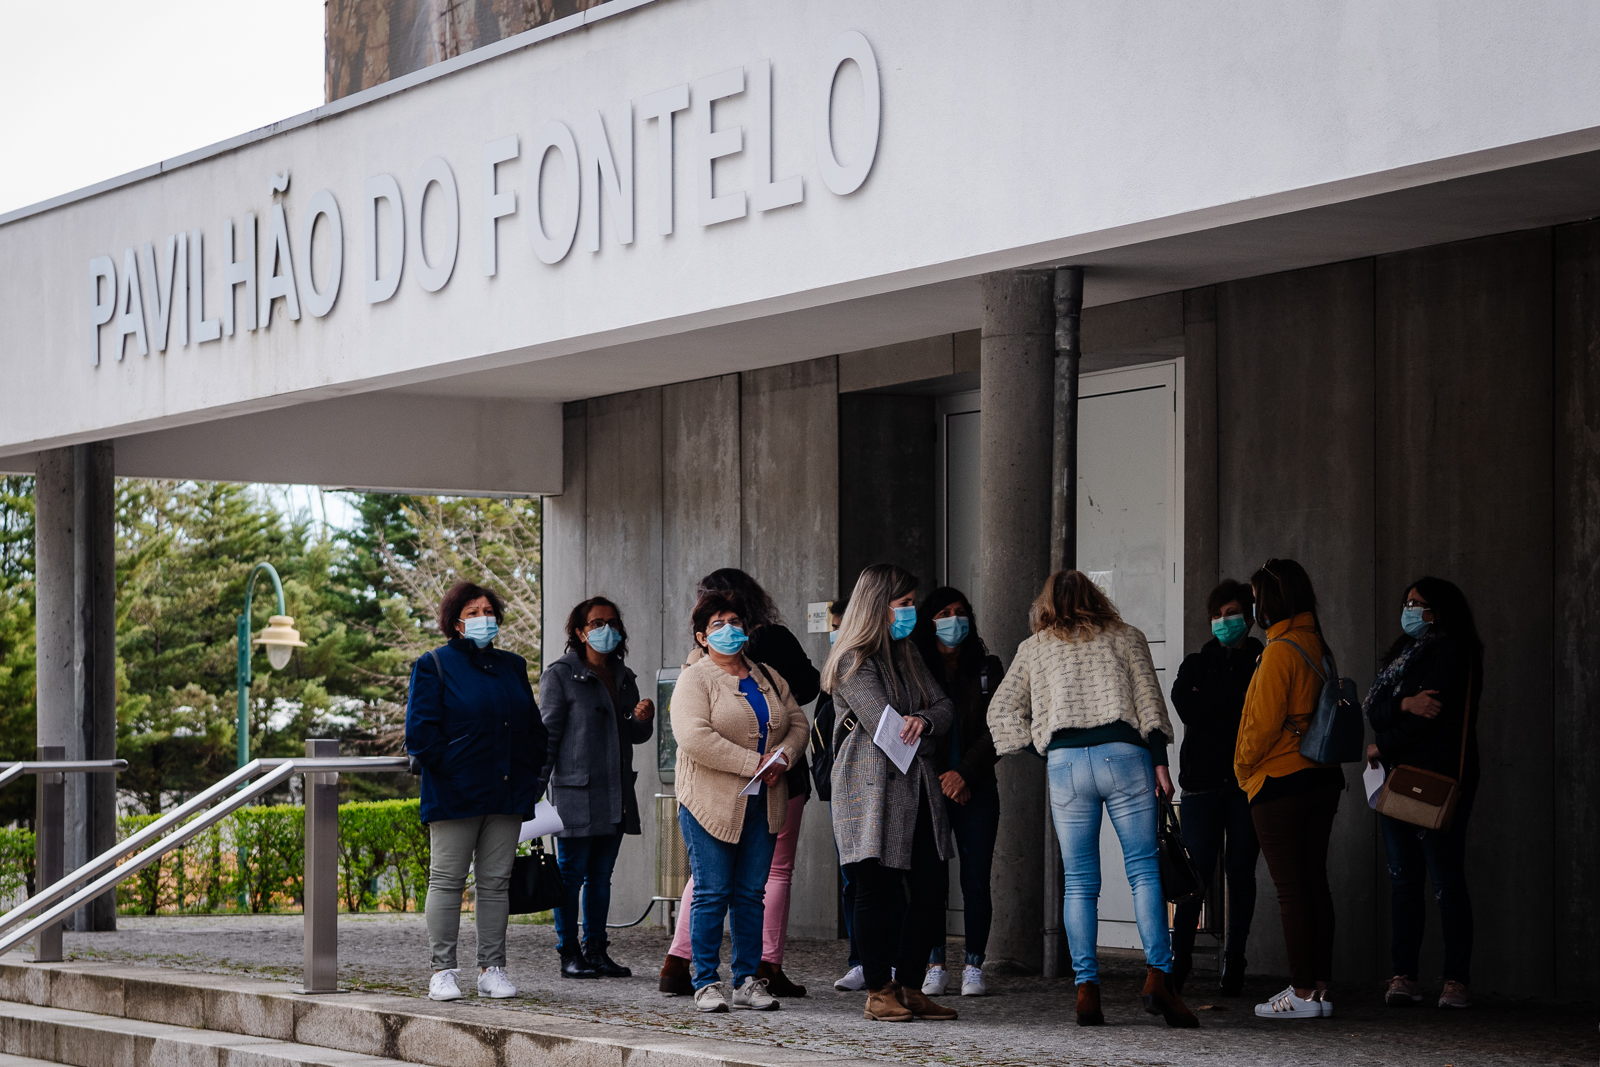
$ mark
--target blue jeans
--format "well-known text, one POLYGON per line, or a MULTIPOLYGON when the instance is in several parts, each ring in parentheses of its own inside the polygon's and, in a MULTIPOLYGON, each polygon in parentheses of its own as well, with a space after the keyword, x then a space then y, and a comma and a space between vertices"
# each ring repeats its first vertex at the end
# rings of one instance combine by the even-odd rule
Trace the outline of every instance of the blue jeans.
POLYGON ((729 844, 710 835, 684 805, 679 807, 680 826, 687 848, 695 889, 690 915, 690 933, 694 972, 692 982, 696 990, 719 981, 720 954, 724 917, 731 913, 732 977, 735 988, 756 974, 762 957, 765 889, 777 838, 768 828, 766 789, 758 796, 747 799, 739 843, 729 844))
POLYGON ((1102 809, 1108 812, 1122 848, 1126 873, 1133 892, 1138 929, 1148 965, 1171 972, 1171 948, 1157 855, 1157 804, 1153 767, 1148 750, 1136 744, 1119 742, 1083 748, 1051 749, 1047 756, 1049 794, 1053 820, 1061 849, 1064 875, 1064 922, 1077 983, 1098 982, 1097 949, 1098 918, 1097 903, 1101 886, 1100 839, 1102 809))
POLYGON ((1466 831, 1474 797, 1470 794, 1461 796, 1450 828, 1444 832, 1423 829, 1380 814, 1391 882, 1392 961, 1394 974, 1418 978, 1420 955, 1426 922, 1425 877, 1432 881, 1440 913, 1444 951, 1442 978, 1470 985, 1470 965, 1474 937, 1472 905, 1468 891, 1464 864, 1466 831))
MULTIPOLYGON (((993 909, 991 889, 991 872, 1000 814, 997 783, 991 781, 973 791, 967 804, 963 805, 945 798, 946 810, 955 837, 959 860, 959 874, 963 898, 966 965, 981 967, 985 959, 987 941, 992 923, 993 909)), ((946 934, 942 924, 929 959, 930 965, 944 965, 946 961, 946 934)))
POLYGON ((623 837, 622 832, 610 835, 556 838, 557 858, 566 894, 565 906, 554 908, 558 940, 558 952, 564 957, 580 952, 579 931, 579 907, 581 890, 583 921, 583 943, 596 947, 608 945, 606 926, 609 913, 612 874, 623 837))

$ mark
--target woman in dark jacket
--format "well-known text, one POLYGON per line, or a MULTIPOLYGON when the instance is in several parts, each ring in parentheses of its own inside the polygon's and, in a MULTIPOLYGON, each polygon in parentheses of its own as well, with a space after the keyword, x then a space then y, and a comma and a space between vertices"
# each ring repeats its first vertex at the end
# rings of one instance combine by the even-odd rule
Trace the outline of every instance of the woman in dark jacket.
MULTIPOLYGON (((806 705, 818 696, 820 675, 791 631, 780 622, 778 609, 769 595, 749 574, 737 568, 724 568, 711 572, 699 581, 696 597, 719 593, 743 605, 743 620, 751 633, 743 654, 782 677, 797 705, 806 705)), ((778 835, 766 888, 762 957, 757 976, 766 981, 769 993, 782 998, 806 996, 806 986, 793 982, 783 971, 792 881, 803 809, 811 794, 809 768, 803 752, 786 774, 789 801, 783 829, 778 835)), ((685 888, 672 945, 661 970, 659 988, 664 993, 687 995, 693 992, 689 962, 691 948, 690 921, 693 887, 692 878, 685 888)))
POLYGON ((1431 877, 1440 912, 1444 945, 1443 985, 1439 1007, 1469 1007, 1470 961, 1473 944, 1473 916, 1464 872, 1464 844, 1480 775, 1476 729, 1482 686, 1482 645, 1468 601, 1457 586, 1440 578, 1423 577, 1409 587, 1402 609, 1402 633, 1386 654, 1364 706, 1377 739, 1367 749, 1368 762, 1380 762, 1388 772, 1403 764, 1459 780, 1458 805, 1446 830, 1427 830, 1380 814, 1391 878, 1392 948, 1394 975, 1389 982, 1385 1002, 1397 1006, 1420 1003, 1419 958, 1426 919, 1424 880, 1431 877))
MULTIPOLYGON (((1245 697, 1263 645, 1249 633, 1253 620, 1254 600, 1249 586, 1227 578, 1210 593, 1207 606, 1213 638, 1184 659, 1172 689, 1172 701, 1186 728, 1180 751, 1181 834, 1203 878, 1212 877, 1218 856, 1223 856, 1227 902, 1226 941, 1219 989, 1224 996, 1240 996, 1244 976, 1246 944, 1256 901, 1256 867, 1260 850, 1246 794, 1240 789, 1232 765, 1245 697)), ((1173 934, 1173 984, 1181 991, 1192 966, 1192 953, 1201 904, 1199 899, 1176 906, 1173 934)), ((1218 896, 1207 886, 1213 908, 1218 896)))
POLYGON ((505 610, 501 598, 492 590, 461 581, 448 591, 439 606, 439 630, 450 637, 447 644, 419 658, 412 671, 406 720, 406 749, 421 766, 421 821, 429 827, 431 853, 426 911, 434 971, 428 996, 436 1000, 459 1000, 456 953, 462 895, 469 866, 475 883, 479 996, 512 997, 518 992, 504 973, 509 881, 522 821, 531 817, 541 790, 546 737, 523 658, 492 646, 505 610))
POLYGON ((593 597, 574 606, 567 621, 567 653, 543 671, 540 690, 544 723, 548 731, 548 778, 550 798, 565 826, 557 836, 557 855, 566 892, 566 905, 554 909, 562 976, 572 978, 629 977, 632 971, 609 958, 607 928, 612 874, 624 834, 641 834, 631 748, 650 740, 653 730, 654 702, 641 698, 634 672, 626 666, 627 633, 616 604, 603 597, 593 597), (582 897, 583 939, 579 940, 578 923, 580 892, 582 897))
MULTIPOLYGON (((979 636, 971 603, 961 591, 943 586, 929 594, 918 608, 918 621, 911 638, 931 673, 954 703, 954 721, 951 731, 934 739, 934 749, 946 811, 956 841, 963 899, 965 958, 960 990, 962 996, 981 996, 987 993, 982 971, 992 918, 991 873, 1000 813, 995 767, 998 759, 987 722, 988 704, 1003 675, 1003 667, 979 636)), ((948 980, 945 931, 941 926, 921 991, 933 997, 945 993, 948 980)))

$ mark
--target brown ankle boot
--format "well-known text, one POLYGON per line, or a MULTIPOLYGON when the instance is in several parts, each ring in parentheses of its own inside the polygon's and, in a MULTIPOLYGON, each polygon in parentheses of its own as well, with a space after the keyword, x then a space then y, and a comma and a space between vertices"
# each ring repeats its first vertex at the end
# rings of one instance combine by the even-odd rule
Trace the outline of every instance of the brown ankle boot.
POLYGON ((1147 977, 1142 993, 1142 1000, 1147 1013, 1162 1015, 1170 1027, 1181 1028, 1199 1027, 1199 1020, 1180 998, 1173 985, 1171 976, 1151 965, 1147 970, 1147 977))
POLYGON ((806 987, 794 982, 787 977, 780 966, 763 960, 758 965, 756 977, 767 981, 768 992, 773 996, 781 998, 803 998, 806 994, 806 987))
POLYGON ((869 990, 864 1012, 864 1016, 867 1020, 890 1022, 908 1022, 913 1020, 914 1014, 897 998, 898 984, 891 981, 888 985, 876 990, 869 990))
POLYGON ((899 1001, 917 1018, 938 1021, 955 1020, 959 1015, 955 1009, 938 1004, 917 988, 899 983, 894 983, 898 988, 897 993, 899 1001))
POLYGON ((1100 989, 1097 982, 1085 982, 1077 985, 1076 1017, 1079 1026, 1093 1026, 1104 1025, 1104 1017, 1101 1006, 1100 989))
POLYGON ((693 987, 690 968, 690 960, 668 953, 660 973, 659 991, 666 994, 677 995, 693 995, 695 991, 693 987))

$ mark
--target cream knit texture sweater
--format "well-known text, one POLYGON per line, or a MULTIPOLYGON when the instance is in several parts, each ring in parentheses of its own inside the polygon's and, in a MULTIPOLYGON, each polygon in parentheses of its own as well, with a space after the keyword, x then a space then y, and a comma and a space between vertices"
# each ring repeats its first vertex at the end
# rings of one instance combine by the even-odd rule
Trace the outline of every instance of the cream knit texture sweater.
POLYGON ((1125 720, 1146 738, 1159 731, 1170 744, 1174 734, 1145 636, 1137 628, 1124 624, 1082 640, 1066 640, 1047 630, 1024 640, 989 706, 988 721, 997 752, 1004 755, 1032 747, 1044 754, 1054 734, 1061 729, 1094 727, 1125 720))

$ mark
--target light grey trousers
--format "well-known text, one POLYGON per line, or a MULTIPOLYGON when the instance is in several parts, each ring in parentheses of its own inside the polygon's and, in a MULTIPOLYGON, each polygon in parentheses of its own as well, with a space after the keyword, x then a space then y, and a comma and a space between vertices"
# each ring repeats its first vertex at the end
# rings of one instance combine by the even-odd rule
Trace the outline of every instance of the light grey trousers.
POLYGON ((431 856, 425 916, 431 944, 433 970, 456 969, 462 895, 469 868, 474 871, 478 965, 482 968, 506 965, 505 941, 509 912, 508 890, 521 824, 521 816, 500 814, 452 820, 437 820, 429 824, 431 856))

